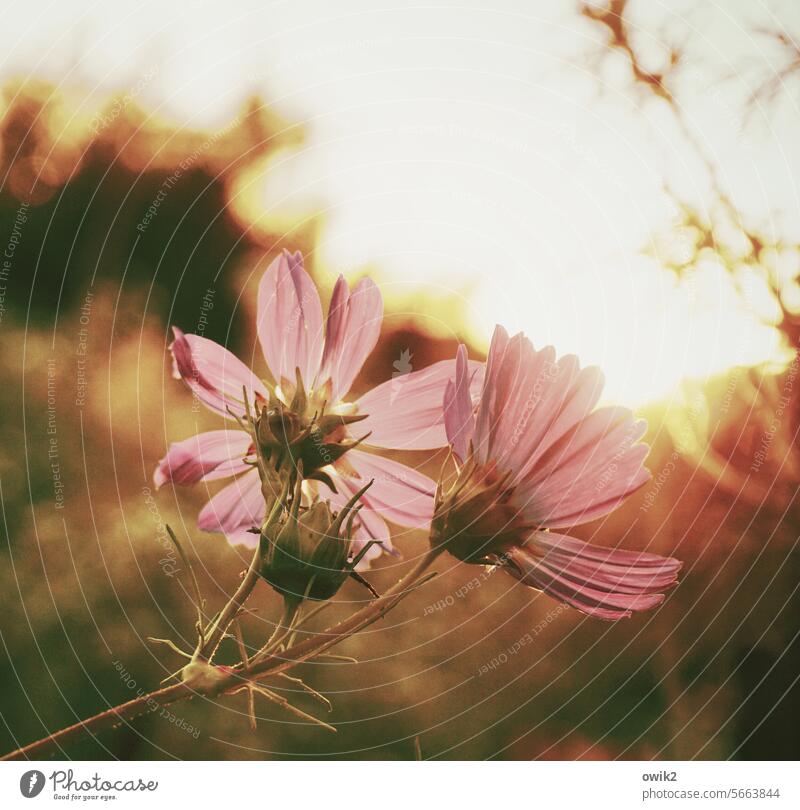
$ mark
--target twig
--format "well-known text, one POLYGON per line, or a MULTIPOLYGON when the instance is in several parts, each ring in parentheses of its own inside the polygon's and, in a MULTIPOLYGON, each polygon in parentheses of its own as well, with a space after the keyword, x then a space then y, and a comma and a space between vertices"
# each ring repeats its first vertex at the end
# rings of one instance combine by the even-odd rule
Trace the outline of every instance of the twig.
POLYGON ((337 729, 333 726, 301 710, 293 705, 285 698, 260 685, 253 685, 252 689, 271 701, 300 718, 322 727, 332 732, 336 733, 337 729))
POLYGON ((256 662, 267 656, 272 650, 277 649, 282 642, 289 636, 293 628, 301 606, 301 602, 291 599, 285 599, 284 610, 281 618, 275 626, 274 630, 267 642, 247 661, 248 665, 256 662))
POLYGON ((301 689, 317 699, 320 702, 327 706, 328 711, 332 711, 332 705, 329 699, 299 678, 291 676, 285 673, 277 673, 276 677, 286 680, 298 685, 301 689))
POLYGON ((204 643, 197 652, 198 658, 208 661, 212 659, 231 622, 236 616, 258 581, 261 558, 259 546, 257 545, 254 551, 253 557, 246 573, 236 591, 208 630, 204 643))
POLYGON ((315 660, 329 659, 338 662, 352 664, 358 664, 359 660, 351 656, 328 653, 322 653, 315 657, 315 660))
MULTIPOLYGON (((245 643, 240 624, 237 620, 234 624, 234 631, 241 662, 244 671, 248 673, 248 657, 245 643)), ((254 692, 252 686, 248 690, 248 715, 250 727, 252 731, 257 730, 257 723, 255 713, 254 692)))
MULTIPOLYGON (((226 633, 229 626, 243 608, 244 604, 258 581, 261 562, 260 544, 257 544, 249 567, 238 588, 212 625, 204 643, 197 652, 197 657, 210 662, 219 644, 226 633)), ((275 502, 271 511, 265 522, 265 527, 271 525, 279 516, 282 509, 283 498, 279 498, 275 502)))
POLYGON ((196 626, 199 637, 198 646, 202 647, 204 642, 203 635, 203 624, 204 624, 202 611, 205 603, 201 595, 198 581, 195 574, 194 569, 188 556, 184 551, 174 532, 168 524, 165 525, 166 530, 186 567, 188 568, 191 578, 195 595, 197 614, 197 621, 196 626))
POLYGON ((164 639, 152 637, 147 637, 147 640, 154 643, 162 644, 168 647, 177 654, 183 657, 191 660, 192 656, 179 648, 174 642, 169 639, 164 639))
POLYGON ((328 601, 329 602, 323 602, 300 618, 299 622, 295 625, 295 631, 300 630, 303 626, 307 625, 310 620, 332 605, 332 602, 328 601))

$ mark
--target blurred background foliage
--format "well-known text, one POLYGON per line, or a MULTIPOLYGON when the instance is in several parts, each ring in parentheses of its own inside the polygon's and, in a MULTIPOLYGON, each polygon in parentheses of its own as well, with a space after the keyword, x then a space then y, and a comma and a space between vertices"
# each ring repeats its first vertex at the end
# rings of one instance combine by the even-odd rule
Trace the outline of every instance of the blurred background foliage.
MULTIPOLYGON (((264 99, 252 97, 226 129, 215 133, 174 128, 137 105, 111 98, 103 114, 81 123, 70 95, 43 82, 8 83, 0 129, 0 244, 18 232, 4 300, 0 437, 2 638, 0 748, 9 749, 154 686, 179 665, 169 652, 146 642, 147 636, 191 639, 193 617, 186 578, 164 541, 163 523, 171 523, 197 560, 201 587, 210 605, 221 604, 247 562, 219 536, 200 534, 193 523, 208 490, 152 491, 151 473, 168 442, 217 425, 212 416, 194 411, 188 392, 171 378, 166 349, 170 323, 218 340, 264 374, 252 329, 255 285, 262 269, 283 246, 302 250, 322 285, 316 254, 321 214, 278 234, 255 228, 229 202, 237 183, 258 160, 303 142, 304 130, 279 116, 264 99), (148 208, 170 177, 175 182, 143 231, 148 208), (63 507, 57 496, 53 464, 64 486, 63 507)), ((178 704, 178 724, 155 714, 65 752, 70 757, 218 759, 288 757, 413 758, 415 736, 426 758, 711 758, 794 759, 800 756, 800 597, 798 593, 799 384, 796 359, 784 367, 733 367, 716 379, 683 383, 676 397, 641 409, 650 422, 652 482, 607 520, 575 531, 593 542, 674 554, 687 562, 681 584, 658 612, 614 625, 595 622, 481 569, 441 561, 441 577, 341 650, 363 663, 306 665, 307 680, 333 700, 334 736, 261 705, 259 730, 249 731, 243 696, 178 704)), ((672 261, 659 254, 665 273, 686 274, 712 254, 744 287, 755 277, 768 287, 785 347, 794 348, 800 339, 796 271, 785 257, 799 248, 743 223, 721 185, 712 184, 712 199, 702 212, 676 194, 675 231, 653 236, 668 245, 687 238, 692 250, 672 261)), ((356 385, 363 390, 392 376, 407 359, 417 369, 454 354, 456 342, 431 333, 408 305, 393 308, 390 298, 382 338, 356 385)), ((599 34, 598 61, 615 52, 627 59, 632 84, 680 115, 669 76, 682 64, 678 50, 661 73, 641 65, 623 0, 578 8, 599 34)), ((244 631, 255 644, 278 614, 278 602, 265 586, 257 594, 244 631)), ((390 586, 406 563, 385 557, 369 577, 379 591, 390 586)), ((426 541, 418 532, 398 531, 396 546, 411 557, 426 541)), ((775 31, 787 54, 786 84, 799 64, 793 38, 775 31)), ((444 456, 403 456, 436 478, 444 456)), ((329 617, 365 595, 354 583, 345 587, 329 617)), ((759 87, 764 103, 783 88, 759 87)))

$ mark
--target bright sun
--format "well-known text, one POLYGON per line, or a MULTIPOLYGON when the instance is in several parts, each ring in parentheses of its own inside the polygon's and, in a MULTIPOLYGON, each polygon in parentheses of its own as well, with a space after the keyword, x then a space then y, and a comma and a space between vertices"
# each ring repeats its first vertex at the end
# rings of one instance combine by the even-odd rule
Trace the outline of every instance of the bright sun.
MULTIPOLYGON (((761 289, 737 297, 726 274, 713 265, 701 266, 681 283, 643 254, 655 231, 668 231, 675 218, 663 190, 668 187, 702 211, 709 200, 709 177, 663 102, 635 94, 627 61, 607 49, 588 23, 558 4, 505 3, 496 8, 463 8, 454 16, 447 5, 389 8, 323 2, 262 4, 219 23, 215 7, 179 2, 159 9, 159 29, 152 26, 152 9, 113 1, 89 12, 70 1, 48 9, 48 26, 23 26, 23 6, 10 6, 7 26, 17 36, 6 56, 6 71, 35 72, 61 86, 88 76, 104 77, 93 92, 97 97, 142 87, 136 101, 192 128, 221 126, 232 119, 248 92, 257 92, 307 132, 304 144, 241 178, 232 202, 247 220, 291 234, 291 224, 321 215, 321 239, 314 263, 330 283, 339 271, 351 277, 369 269, 381 281, 389 307, 422 315, 436 331, 467 337, 484 346, 496 322, 527 332, 538 346, 548 342, 606 370, 608 398, 634 405, 667 395, 683 377, 706 378, 734 365, 784 360, 761 289), (88 49, 81 46, 92 25, 105 31, 88 49), (155 71, 158 81, 140 82, 155 71)), ((739 214, 777 234, 798 221, 794 178, 800 170, 795 130, 745 132, 736 112, 749 91, 746 82, 714 82, 712 50, 734 63, 751 45, 720 18, 703 33, 709 42, 687 82, 679 82, 681 112, 701 136, 708 157, 723 168, 723 181, 739 214)), ((656 70, 670 54, 654 40, 641 41, 642 57, 656 70)))

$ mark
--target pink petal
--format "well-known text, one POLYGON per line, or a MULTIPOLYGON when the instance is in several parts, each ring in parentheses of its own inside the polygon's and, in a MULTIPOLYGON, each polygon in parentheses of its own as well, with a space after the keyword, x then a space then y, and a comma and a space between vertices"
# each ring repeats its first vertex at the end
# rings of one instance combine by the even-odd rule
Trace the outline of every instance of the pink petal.
POLYGON ((251 470, 220 490, 202 509, 198 518, 198 526, 201 530, 209 532, 223 532, 232 544, 251 545, 247 536, 247 529, 260 527, 265 515, 265 502, 262 494, 260 477, 256 470, 251 470))
POLYGON ((589 414, 599 398, 602 388, 602 374, 595 368, 581 370, 576 356, 567 355, 556 362, 555 350, 550 345, 537 352, 521 332, 510 339, 499 326, 494 336, 488 362, 490 370, 487 374, 478 415, 475 444, 478 449, 479 460, 495 459, 502 468, 516 471, 516 481, 523 479, 550 446, 589 414))
POLYGON ((538 532, 529 539, 529 543, 539 547, 544 554, 556 553, 601 563, 610 563, 630 569, 661 572, 669 570, 677 574, 683 563, 677 559, 664 557, 655 553, 632 551, 616 548, 611 549, 593 545, 568 535, 549 531, 547 532, 538 532))
POLYGON ((427 529, 432 518, 436 485, 434 481, 413 468, 387 458, 351 449, 344 458, 345 464, 337 466, 338 481, 345 481, 349 492, 356 492, 372 479, 372 485, 363 497, 364 513, 376 512, 386 519, 403 526, 427 529), (350 467, 356 475, 346 473, 346 467, 350 467))
POLYGON ((555 350, 549 346, 537 352, 525 337, 519 333, 509 341, 497 379, 497 389, 491 428, 489 454, 507 469, 517 469, 527 460, 557 414, 558 403, 563 397, 578 363, 574 357, 564 357, 559 363, 555 363, 555 350))
POLYGON ((494 404, 496 397, 496 380, 509 340, 507 333, 502 326, 496 325, 487 358, 479 408, 477 413, 475 433, 473 437, 473 446, 477 457, 481 463, 486 463, 491 429, 494 416, 494 404))
POLYGON ((621 426, 578 456, 572 456, 570 460, 561 464, 545 478, 536 476, 537 496, 550 498, 559 495, 563 495, 569 490, 573 497, 588 486, 595 488, 597 492, 606 491, 609 485, 619 481, 621 467, 633 474, 641 467, 648 449, 647 445, 635 443, 646 428, 644 424, 631 421, 629 424, 621 426))
POLYGON ((251 444, 251 437, 243 431, 217 430, 196 435, 179 442, 171 444, 167 453, 160 461, 154 473, 153 479, 157 488, 169 482, 182 485, 194 484, 202 480, 211 480, 245 472, 251 469, 243 460, 251 444))
POLYGON ((549 426, 547 431, 530 456, 525 467, 521 468, 519 478, 524 477, 533 467, 549 448, 590 414, 598 402, 604 386, 604 376, 599 368, 589 366, 578 373, 557 414, 549 426))
POLYGON ((607 515, 619 506, 624 499, 645 484, 651 476, 643 465, 649 448, 643 444, 636 444, 647 427, 642 421, 626 419, 590 445, 584 445, 581 438, 582 450, 574 454, 567 444, 560 449, 565 460, 546 472, 535 468, 532 476, 518 491, 518 497, 525 500, 523 510, 528 518, 544 527, 558 528, 585 522, 607 515))
POLYGON ((369 277, 358 281, 351 294, 344 279, 340 276, 334 288, 327 320, 325 345, 318 382, 321 384, 330 379, 332 383, 332 401, 338 401, 346 395, 366 359, 376 344, 380 333, 383 310, 382 296, 376 286, 369 277))
POLYGON ((458 459, 463 462, 467 457, 470 442, 473 436, 475 428, 472 399, 470 393, 470 385, 466 347, 460 343, 457 354, 455 382, 448 381, 444 399, 444 416, 447 439, 458 459))
POLYGON ((296 377, 295 369, 299 368, 306 388, 310 388, 317 376, 322 355, 323 339, 321 302, 313 281, 303 268, 302 255, 298 252, 291 254, 285 250, 270 265, 263 275, 259 285, 257 304, 257 327, 259 338, 266 361, 277 383, 294 385, 296 377))
POLYGON ((670 587, 676 582, 676 573, 680 566, 677 561, 662 559, 658 566, 638 566, 621 564, 616 560, 612 550, 608 555, 605 562, 599 562, 590 558, 577 557, 558 551, 549 551, 544 558, 548 565, 555 568, 567 578, 580 581, 591 581, 597 589, 632 594, 644 592, 653 592, 670 587))
POLYGON ((648 451, 647 446, 641 445, 639 449, 640 454, 637 459, 631 458, 625 469, 613 474, 618 476, 612 488, 596 489, 599 483, 591 487, 586 481, 576 482, 575 491, 584 486, 584 498, 570 500, 571 491, 561 501, 543 520, 541 526, 549 528, 563 528, 584 523, 604 517, 617 509, 623 501, 651 480, 650 471, 643 467, 642 463, 648 451))
POLYGON ((630 616, 632 611, 648 610, 663 602, 664 594, 658 591, 674 586, 681 565, 679 561, 650 554, 640 554, 594 547, 567 536, 536 531, 522 547, 514 547, 508 551, 509 570, 524 583, 540 590, 592 616, 612 620, 630 616))
POLYGON ((557 470, 562 469, 568 465, 578 463, 594 452, 597 445, 621 426, 627 431, 634 421, 632 412, 626 408, 612 406, 598 409, 582 420, 549 447, 546 452, 537 455, 535 465, 527 465, 519 477, 523 477, 526 483, 537 484, 546 480, 557 470))
POLYGON ((170 347, 173 357, 173 370, 176 378, 182 378, 200 401, 210 409, 231 419, 228 409, 238 413, 243 413, 243 386, 251 397, 257 392, 266 397, 266 388, 242 361, 226 349, 213 341, 194 335, 185 335, 178 327, 173 327, 174 340, 170 347))
MULTIPOLYGON (((514 424, 516 442, 512 442, 510 447, 503 449, 509 468, 520 470, 523 466, 542 445, 569 401, 575 381, 579 373, 579 364, 576 356, 568 355, 553 363, 555 353, 554 349, 546 364, 532 380, 530 387, 518 396, 526 403, 519 415, 519 421, 514 424)), ((546 349, 536 354, 538 358, 548 354, 546 349)), ((498 440, 502 447, 506 436, 501 436, 498 440)))
MULTIPOLYGON (((447 445, 447 438, 444 423, 444 413, 442 405, 447 384, 455 376, 455 360, 443 360, 420 371, 402 375, 382 383, 363 396, 357 403, 359 413, 365 413, 369 416, 355 426, 358 436, 370 431, 369 445, 394 449, 415 450, 435 449, 447 445)), ((476 398, 483 381, 483 364, 469 360, 469 372, 471 376, 471 394, 476 398)))

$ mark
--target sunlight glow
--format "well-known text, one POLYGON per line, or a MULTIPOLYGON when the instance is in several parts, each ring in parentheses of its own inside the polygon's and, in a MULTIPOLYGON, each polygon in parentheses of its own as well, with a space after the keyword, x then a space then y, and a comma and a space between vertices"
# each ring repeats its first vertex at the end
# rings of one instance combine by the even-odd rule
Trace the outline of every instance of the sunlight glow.
MULTIPOLYGON (((397 8, 382 2, 368 8, 356 2, 254 5, 217 21, 213 9, 183 2, 158 7, 159 28, 153 31, 154 3, 133 8, 118 0, 80 15, 74 2, 48 8, 48 25, 20 31, 4 62, 6 73, 33 69, 68 86, 90 75, 103 77, 91 96, 137 88, 139 102, 190 127, 218 127, 234 116, 247 92, 261 93, 289 120, 299 121, 308 135, 301 149, 274 154, 261 173, 249 173, 231 193, 238 214, 259 226, 284 229, 318 215, 323 225, 316 264, 328 285, 339 272, 354 278, 369 268, 382 283, 389 310, 414 303, 414 314, 440 320, 440 332, 468 338, 484 347, 495 322, 526 331, 538 346, 548 342, 606 370, 609 398, 636 405, 669 394, 683 377, 702 379, 738 364, 786 361, 775 331, 763 322, 763 289, 737 296, 727 272, 702 264, 680 282, 657 264, 662 252, 675 250, 674 240, 658 246, 652 235, 668 229, 675 215, 663 191, 669 185, 703 208, 709 177, 662 103, 632 95, 629 68, 618 54, 605 54, 594 29, 560 9, 508 1, 492 9, 435 7, 397 8), (76 41, 94 26, 105 33, 76 58, 76 41), (434 302, 425 305, 422 285, 433 286, 434 302), (141 83, 156 70, 158 81, 141 83)), ((726 167, 724 179, 741 213, 777 229, 798 220, 792 178, 798 174, 798 150, 787 147, 797 132, 745 132, 735 110, 748 91, 742 77, 713 89, 715 75, 699 63, 690 66, 693 93, 681 102, 713 158, 726 167)), ((759 48, 719 14, 702 29, 719 53, 759 48)), ((652 65, 666 58, 653 43, 652 65)))

